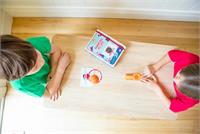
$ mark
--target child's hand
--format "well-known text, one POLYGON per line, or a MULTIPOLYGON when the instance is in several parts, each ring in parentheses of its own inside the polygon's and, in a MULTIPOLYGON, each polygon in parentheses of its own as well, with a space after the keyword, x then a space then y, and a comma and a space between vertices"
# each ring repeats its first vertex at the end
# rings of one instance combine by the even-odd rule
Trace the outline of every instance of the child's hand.
POLYGON ((146 66, 143 72, 143 75, 142 79, 150 78, 153 74, 154 76, 154 74, 156 71, 156 70, 153 64, 149 64, 151 65, 146 66))
POLYGON ((151 76, 147 78, 144 78, 140 81, 147 84, 152 87, 159 87, 157 79, 154 75, 151 75, 151 76))
POLYGON ((61 96, 61 91, 60 86, 54 79, 53 77, 47 84, 46 90, 48 91, 50 95, 50 99, 54 101, 58 99, 59 96, 61 96))

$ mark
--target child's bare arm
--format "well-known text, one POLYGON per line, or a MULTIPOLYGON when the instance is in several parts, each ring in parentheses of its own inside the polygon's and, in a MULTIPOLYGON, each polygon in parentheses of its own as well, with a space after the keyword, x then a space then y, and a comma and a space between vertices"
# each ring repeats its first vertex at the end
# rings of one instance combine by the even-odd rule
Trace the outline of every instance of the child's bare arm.
POLYGON ((167 107, 168 109, 170 106, 170 102, 171 98, 166 89, 162 86, 158 84, 157 87, 156 86, 154 92, 159 96, 162 101, 167 107))
POLYGON ((147 78, 154 74, 160 69, 164 66, 171 62, 171 60, 168 55, 169 54, 165 54, 165 55, 158 60, 158 61, 153 64, 148 65, 146 69, 148 69, 144 71, 144 74, 143 79, 146 78, 147 78))
POLYGON ((49 94, 49 97, 53 100, 55 100, 60 96, 61 92, 60 87, 64 73, 66 68, 69 64, 70 62, 69 55, 66 53, 61 53, 63 52, 59 48, 52 44, 52 50, 50 54, 51 60, 50 62, 51 66, 51 72, 49 73, 47 87, 46 87, 49 94))
POLYGON ((47 91, 49 92, 50 96, 51 99, 54 100, 59 99, 57 98, 61 95, 61 91, 60 87, 62 80, 65 70, 69 64, 70 62, 69 55, 67 53, 63 53, 60 57, 59 60, 54 76, 53 75, 52 79, 50 79, 47 85, 47 91))
POLYGON ((49 74, 48 79, 51 79, 54 75, 56 71, 60 56, 62 55, 62 52, 60 48, 55 46, 54 44, 51 45, 52 49, 50 54, 50 58, 51 72, 49 74))
POLYGON ((144 79, 141 81, 147 84, 152 87, 153 91, 157 94, 162 101, 167 107, 168 108, 170 107, 170 103, 171 97, 170 95, 165 88, 166 87, 164 87, 159 83, 154 75, 152 77, 145 79, 144 79))
POLYGON ((70 63, 70 59, 68 54, 66 53, 64 53, 60 56, 56 70, 53 77, 51 78, 53 79, 50 79, 47 85, 47 91, 49 92, 50 96, 51 99, 54 100, 59 99, 57 98, 61 95, 61 91, 60 87, 62 80, 65 70, 69 64, 70 63))
POLYGON ((156 72, 158 70, 167 64, 171 62, 170 58, 169 58, 168 54, 165 54, 163 57, 153 64, 153 66, 156 72))

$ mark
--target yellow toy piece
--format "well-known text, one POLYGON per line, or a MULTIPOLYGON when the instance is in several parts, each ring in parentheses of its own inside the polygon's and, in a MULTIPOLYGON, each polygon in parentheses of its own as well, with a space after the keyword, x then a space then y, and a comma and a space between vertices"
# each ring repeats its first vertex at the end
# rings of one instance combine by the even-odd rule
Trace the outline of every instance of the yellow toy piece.
POLYGON ((125 77, 126 80, 141 80, 142 76, 142 74, 140 73, 128 73, 130 74, 126 74, 125 77))

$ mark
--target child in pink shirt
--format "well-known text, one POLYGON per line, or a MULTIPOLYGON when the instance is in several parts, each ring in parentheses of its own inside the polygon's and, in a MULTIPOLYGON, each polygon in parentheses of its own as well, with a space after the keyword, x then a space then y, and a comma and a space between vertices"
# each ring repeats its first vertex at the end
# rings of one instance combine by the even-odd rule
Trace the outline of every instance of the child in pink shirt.
POLYGON ((154 90, 160 97, 170 110, 174 112, 179 112, 184 111, 192 107, 196 104, 199 103, 200 97, 200 78, 199 69, 200 71, 199 62, 200 58, 196 55, 185 51, 177 50, 171 50, 164 56, 158 61, 154 64, 148 66, 149 72, 149 74, 145 74, 142 80, 142 82, 144 82, 150 85, 155 87, 154 90), (173 82, 175 93, 176 91, 176 96, 177 97, 173 98, 167 93, 165 89, 159 85, 159 81, 154 75, 154 73, 164 66, 171 62, 175 63, 174 64, 174 82, 173 82))

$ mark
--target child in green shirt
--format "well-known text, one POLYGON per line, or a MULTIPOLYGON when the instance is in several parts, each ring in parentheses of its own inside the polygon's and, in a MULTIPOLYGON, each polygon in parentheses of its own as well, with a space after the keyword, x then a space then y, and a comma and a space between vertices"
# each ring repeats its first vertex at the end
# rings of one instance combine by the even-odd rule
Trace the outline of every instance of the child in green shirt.
POLYGON ((60 87, 64 72, 70 62, 69 56, 66 52, 62 52, 61 49, 50 43, 49 39, 45 37, 41 36, 41 37, 28 38, 26 41, 11 35, 2 35, 0 38, 0 77, 9 81, 14 89, 17 89, 29 95, 34 96, 40 97, 44 96, 56 101, 61 94, 61 90, 60 87))

